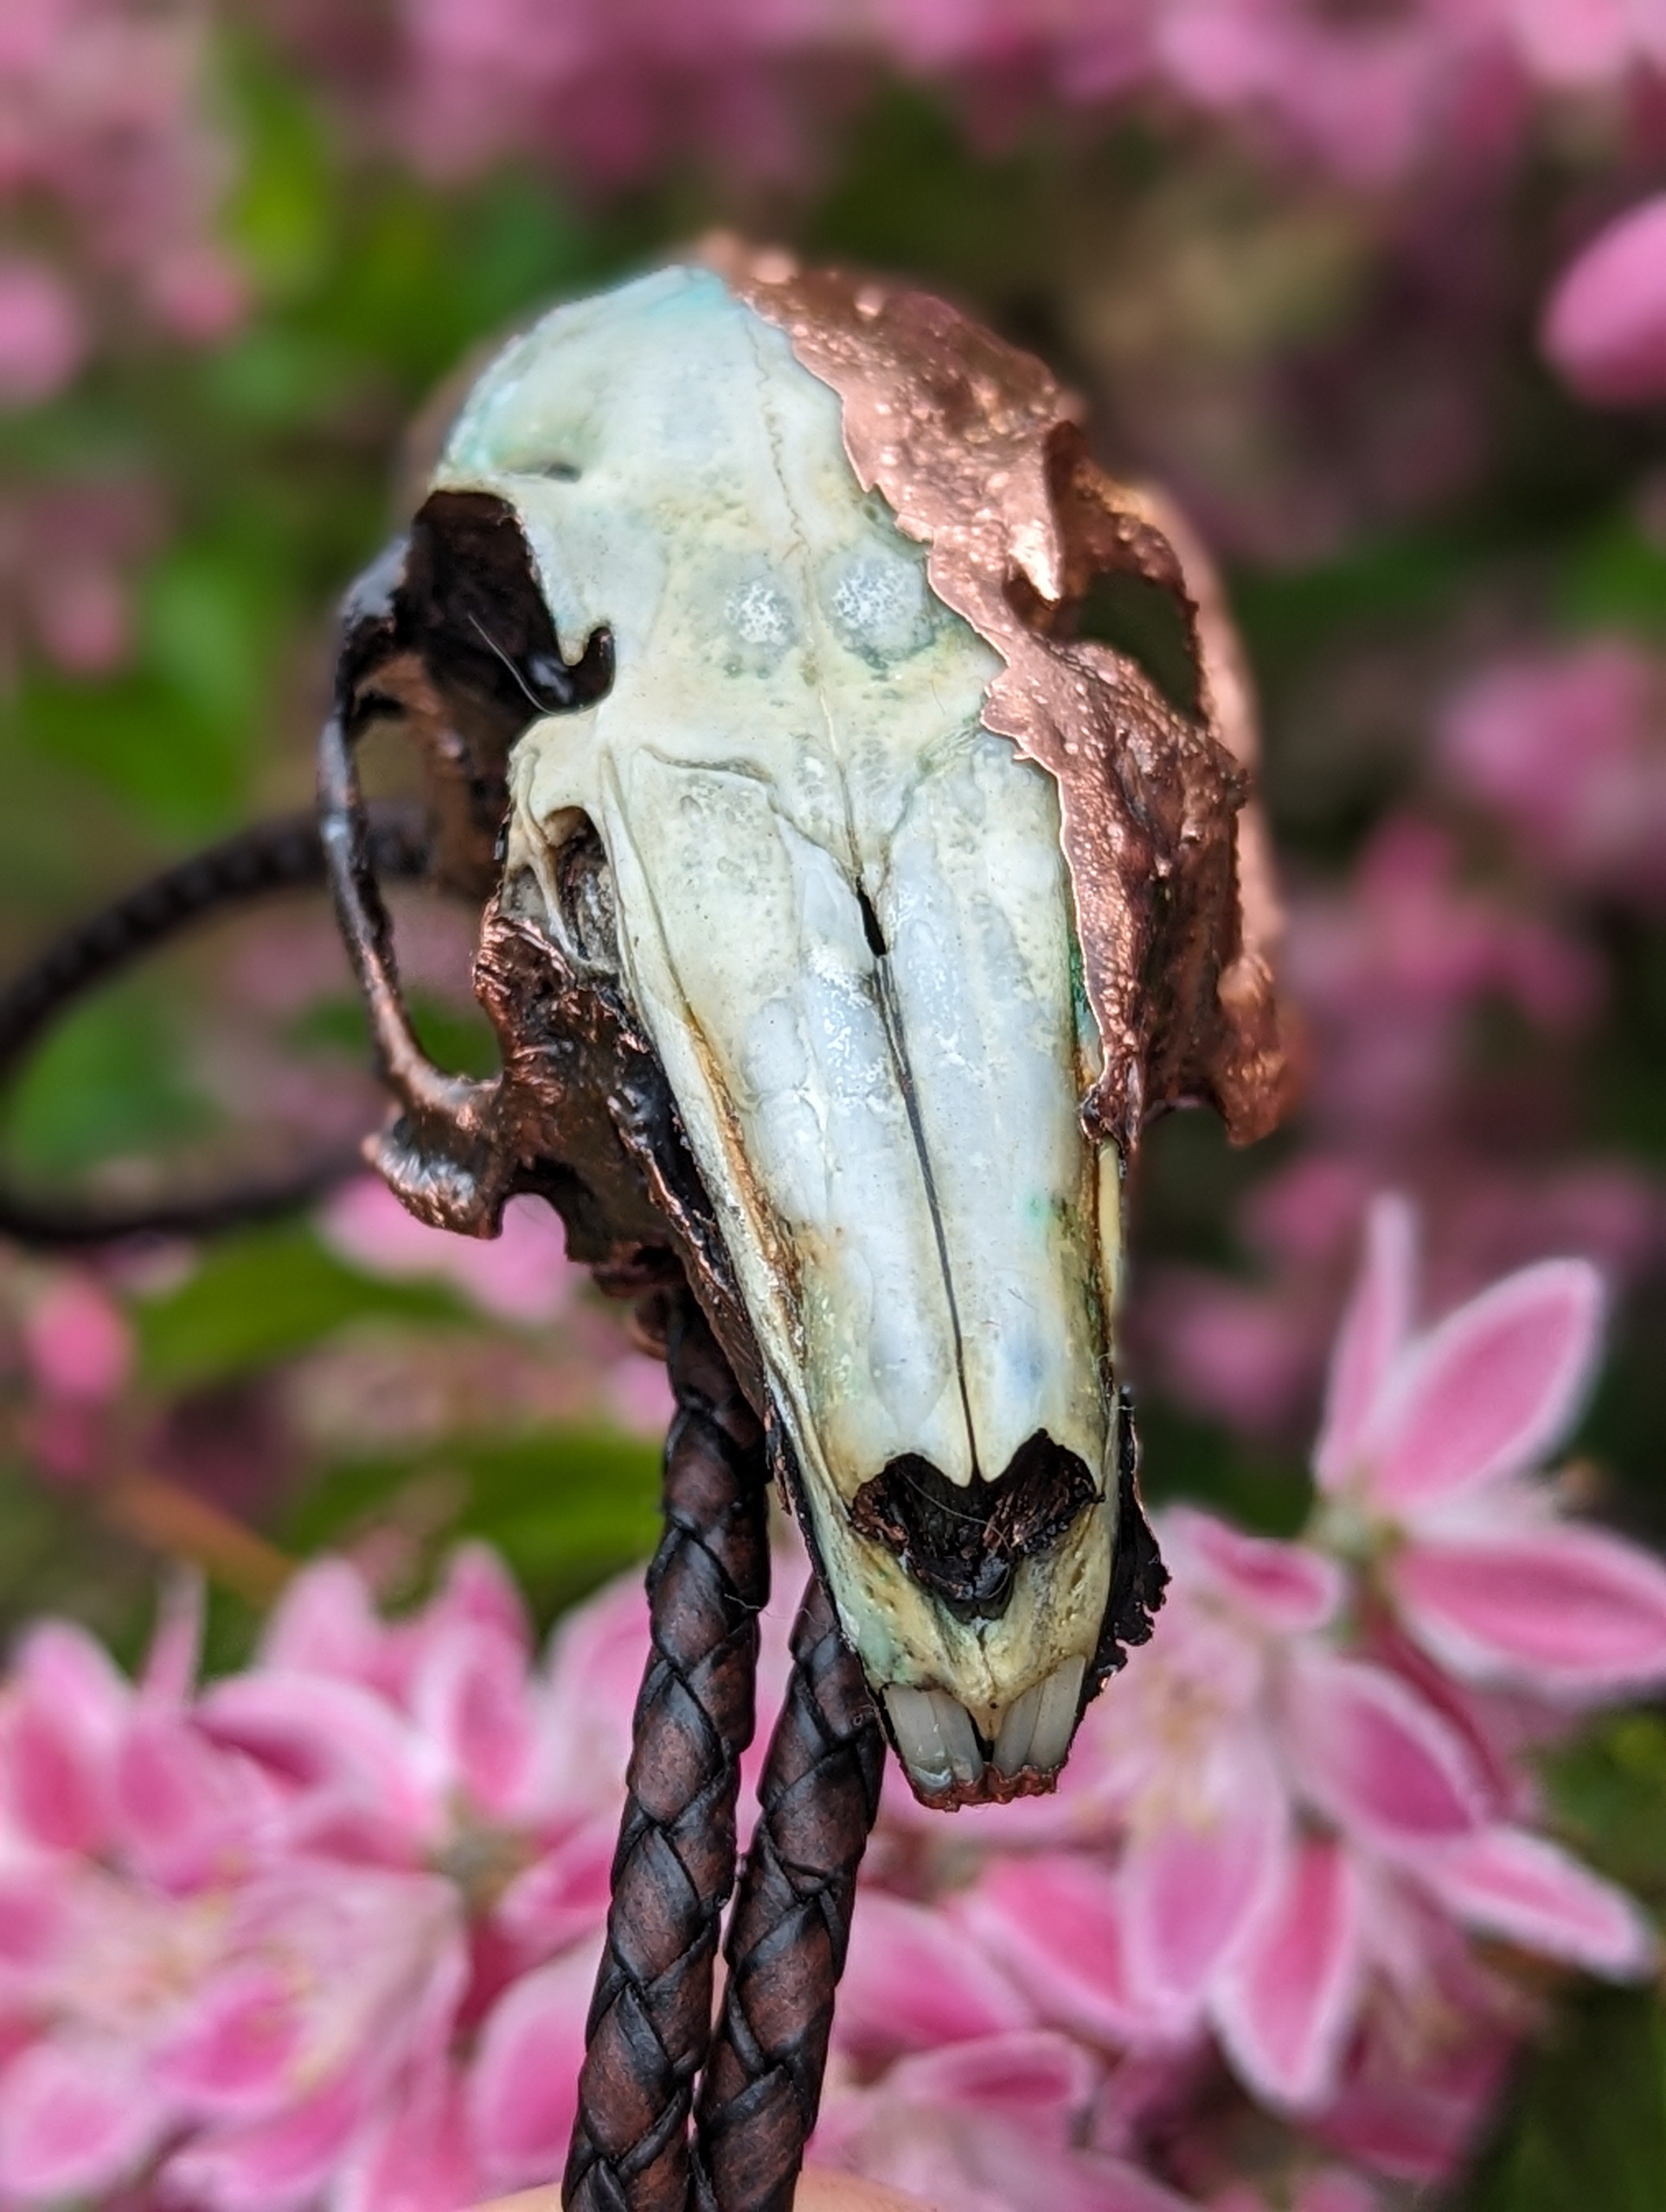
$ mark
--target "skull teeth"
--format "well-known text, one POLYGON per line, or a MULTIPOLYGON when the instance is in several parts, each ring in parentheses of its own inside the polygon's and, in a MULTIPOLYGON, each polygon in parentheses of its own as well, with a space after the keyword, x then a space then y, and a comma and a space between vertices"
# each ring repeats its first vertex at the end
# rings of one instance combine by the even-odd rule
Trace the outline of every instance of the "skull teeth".
POLYGON ((1061 1765, 1068 1749, 1077 1716, 1085 1662, 1079 1656, 1066 1660, 1049 1675, 1022 1694, 1004 1716, 994 1747, 993 1763, 1003 1774, 1014 1775, 1025 1767, 1046 1772, 1061 1765))
MULTIPOLYGON (((892 1684, 883 1695, 899 1753, 916 1789, 929 1796, 976 1786, 983 1780, 986 1762, 982 1742, 969 1712, 945 1691, 892 1684)), ((1073 1656, 1021 1695, 1002 1717, 988 1762, 1003 1776, 1014 1777, 1026 1769, 1045 1775, 1063 1765, 1076 1723, 1085 1662, 1073 1656)))
POLYGON ((1035 1723, 1025 1764, 1041 1771, 1049 1771, 1061 1765, 1067 1753, 1076 1723, 1085 1662, 1080 1656, 1065 1660, 1040 1686, 1035 1723))
POLYGON ((982 1779, 985 1759, 970 1717, 959 1703, 944 1692, 891 1684, 883 1693, 898 1751, 916 1788, 931 1795, 958 1786, 972 1786, 982 1779))
POLYGON ((1003 1717, 993 1750, 993 1763, 1003 1774, 1014 1775, 1031 1762, 1031 1748, 1037 1729, 1040 1706, 1047 1682, 1034 1684, 1016 1700, 1003 1717))

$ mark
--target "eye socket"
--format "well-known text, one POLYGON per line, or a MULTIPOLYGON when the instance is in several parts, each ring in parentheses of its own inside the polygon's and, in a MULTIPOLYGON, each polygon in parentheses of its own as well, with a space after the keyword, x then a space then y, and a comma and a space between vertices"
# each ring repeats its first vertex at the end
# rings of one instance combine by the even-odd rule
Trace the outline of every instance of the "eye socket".
POLYGON ((498 767, 518 734, 536 717, 582 709, 606 696, 614 678, 613 640, 605 627, 590 634, 577 660, 568 659, 537 575, 530 547, 514 509, 495 495, 462 490, 432 493, 414 520, 401 598, 402 640, 416 651, 447 705, 454 726, 474 750, 498 767))

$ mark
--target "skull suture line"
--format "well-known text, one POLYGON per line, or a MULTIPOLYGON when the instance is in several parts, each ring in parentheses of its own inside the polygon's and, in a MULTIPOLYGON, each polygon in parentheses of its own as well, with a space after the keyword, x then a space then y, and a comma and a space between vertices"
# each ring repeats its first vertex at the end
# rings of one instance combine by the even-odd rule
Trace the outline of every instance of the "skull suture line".
POLYGON ((1152 1109, 1207 1097, 1246 1138, 1276 1119, 1282 1078, 1261 886, 1234 676, 1202 592, 1149 502, 1102 477, 1043 369, 935 301, 731 256, 727 268, 673 268, 550 315, 487 369, 458 417, 409 547, 350 613, 337 743, 325 755, 326 823, 401 1115, 378 1152, 392 1183, 427 1218, 489 1229, 509 1188, 543 1188, 563 1210, 576 1251, 630 1282, 671 1243, 771 1429, 799 1516, 917 1795, 948 1805, 1051 1786, 1091 1691, 1146 1628, 1163 1578, 1133 1490, 1133 1446, 1114 1356, 1125 1165, 1152 1109), (495 1085, 449 1083, 420 1062, 343 848, 353 731, 390 702, 414 720, 453 798, 453 872, 485 881, 480 841, 508 799, 478 977, 505 1050, 495 1085), (1129 659, 1071 635, 1091 578, 1119 568, 1167 587, 1191 620, 1201 678, 1196 720, 1171 708, 1129 659))

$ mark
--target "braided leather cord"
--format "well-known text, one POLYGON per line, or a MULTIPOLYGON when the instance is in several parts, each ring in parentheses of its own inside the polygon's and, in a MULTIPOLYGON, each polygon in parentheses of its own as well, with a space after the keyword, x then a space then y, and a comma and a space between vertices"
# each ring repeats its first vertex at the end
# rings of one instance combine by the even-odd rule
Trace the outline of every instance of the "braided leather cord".
POLYGON ((690 2185, 690 2116, 696 2075, 709 2047, 720 1917, 734 1881, 739 1759, 752 1735, 758 1614, 768 1597, 767 1477, 761 1431, 690 1293, 678 1289, 664 1317, 669 1372, 678 1407, 665 1451, 663 1537, 648 1574, 652 1650, 635 1711, 626 1803, 614 1864, 606 1943, 590 2011, 576 2123, 562 2190, 568 2212, 688 2212, 690 2185))
POLYGON ((695 2204, 698 2212, 788 2212, 805 2148, 818 2109, 837 1984, 844 1966, 858 1870, 878 1809, 885 1743, 858 1662, 842 1637, 819 1579, 812 1580, 793 1632, 793 1672, 759 1786, 761 1817, 742 1875, 726 1948, 729 1969, 721 2014, 700 2094, 695 2204))
MULTIPOLYGON (((262 822, 175 865, 61 935, 0 992, 0 1082, 9 1082, 52 1024, 78 1000, 205 918, 283 892, 324 886, 325 854, 317 823, 307 814, 262 822)), ((209 1192, 190 1192, 127 1206, 17 1192, 0 1182, 0 1234, 37 1247, 91 1247, 140 1234, 198 1234, 289 1212, 363 1167, 356 1146, 301 1164, 289 1171, 209 1192)), ((380 806, 372 817, 368 838, 370 865, 380 876, 421 877, 427 866, 427 841, 420 815, 404 807, 380 806)))

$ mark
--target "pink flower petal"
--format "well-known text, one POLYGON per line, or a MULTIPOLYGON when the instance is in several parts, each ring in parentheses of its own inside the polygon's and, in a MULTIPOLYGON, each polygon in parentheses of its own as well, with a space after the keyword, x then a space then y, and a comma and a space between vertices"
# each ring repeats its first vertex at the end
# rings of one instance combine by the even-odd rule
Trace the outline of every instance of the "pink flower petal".
POLYGON ((1310 2108, 1335 2094, 1337 2072, 1360 1996, 1364 1885, 1348 1851, 1335 1841, 1308 1838, 1288 1854, 1280 1887, 1255 1918, 1215 1980, 1212 2009, 1228 2054, 1256 2095, 1276 2106, 1310 2108))
POLYGON ((9 2200, 61 2201, 102 2194, 113 2188, 151 2151, 173 2118, 144 2079, 137 2052, 129 2044, 91 2035, 65 2036, 34 2045, 14 2060, 0 2077, 0 2190, 9 2200))
MULTIPOLYGON (((123 1314, 96 1279, 84 1273, 64 1276, 24 1318, 24 1345, 34 1381, 49 1396, 95 1404, 106 1401, 120 1391, 132 1365, 132 1334, 123 1314)), ((3 278, 0 276, 0 325, 3 324, 3 278)))
POLYGON ((1666 195, 1657 195, 1636 206, 1601 231, 1561 276, 1547 303, 1541 338, 1547 356, 1576 391, 1594 402, 1624 404, 1644 402, 1666 395, 1666 195))
POLYGON ((1128 1977, 1159 2008, 1189 2021, 1201 2010, 1210 1978, 1278 1881, 1288 1832, 1285 1793, 1257 1744, 1217 1746, 1209 1760, 1215 1771, 1199 1779, 1195 1795, 1176 1787, 1180 1802, 1171 1818, 1143 1818, 1131 1833, 1117 1875, 1128 1977))
POLYGON ((1346 1579, 1338 1564, 1305 1545, 1248 1535, 1206 1511, 1172 1506, 1163 1513, 1160 1523, 1164 1554, 1177 1579, 1223 1598, 1250 1616, 1256 1625, 1275 1635, 1310 1632, 1325 1625, 1339 1608, 1346 1579))
POLYGON ((839 2042, 865 2062, 1031 2027, 1034 2015, 1014 1986, 940 1907, 923 1907, 877 1892, 864 1895, 853 1925, 851 1946, 840 1989, 837 2026, 839 2042))
POLYGON ((1467 1924, 1533 1950, 1614 1978, 1641 1978, 1657 1962, 1658 1946, 1638 1906, 1623 1893, 1591 1873, 1542 1837, 1507 1826, 1493 1826, 1448 1844, 1418 1863, 1417 1876, 1444 1908, 1467 1924))
POLYGON ((496 1927, 533 1956, 544 1958, 591 1936, 604 1924, 611 1895, 611 1870, 617 1839, 617 1817, 610 1815, 586 1823, 515 1878, 502 1895, 492 1917, 496 1927))
POLYGON ((1541 1529, 1462 1541, 1420 1540, 1408 1545, 1389 1563, 1390 1589, 1408 1626, 1441 1665, 1462 1679, 1505 1681, 1550 1692, 1613 1691, 1648 1686, 1666 1679, 1666 1567, 1637 1547, 1600 1529, 1553 1523, 1541 1529))
POLYGON ((451 1769, 451 1784, 486 1814, 502 1818, 514 1812, 530 1776, 535 1746, 533 1718, 526 1692, 524 1654, 496 1628, 483 1630, 459 1623, 429 1642, 410 1692, 412 1713, 427 1742, 441 1752, 451 1769))
POLYGON ((59 1947, 73 1923, 74 1885, 62 1879, 58 1869, 51 1874, 38 1863, 31 1866, 27 1861, 22 1867, 13 1866, 0 1875, 0 1986, 6 1986, 45 1966, 59 1947))
POLYGON ((0 263, 0 409, 31 405, 51 397, 75 374, 87 350, 88 335, 81 307, 62 276, 41 261, 8 254, 0 263))
POLYGON ((1441 2190, 1451 2182, 1480 2142, 1495 2111, 1514 2047, 1512 2040, 1488 2021, 1451 2020, 1449 2041, 1418 2066, 1395 2052, 1385 2063, 1346 2083, 1336 2101, 1313 2124, 1324 2142, 1338 2152, 1392 2179, 1441 2190))
POLYGON ((1079 1854, 1057 1853, 990 1861, 976 1886, 963 1899, 961 1910, 967 1925, 989 1955, 1009 1972, 1044 2020, 1095 2040, 1135 2045, 1151 2041, 1162 2027, 1148 1993, 1137 1988, 1129 1974, 1117 1893, 1110 1866, 1079 1854))
POLYGON ((1364 2178, 1334 2166, 1306 2179, 1293 2203, 1291 2212, 1382 2212, 1383 2200, 1364 2178))
POLYGON ((1387 1376, 1410 1328, 1416 1232, 1411 1209, 1401 1200, 1387 1195, 1376 1200, 1368 1219, 1365 1262, 1336 1339, 1331 1358, 1325 1410, 1312 1463, 1320 1487, 1331 1492, 1341 1486, 1356 1470, 1369 1418, 1387 1376))
POLYGON ((898 2067, 898 2082, 906 2081, 909 2100, 1014 2120, 1061 2133, 1085 2106, 1095 2086, 1096 2070, 1086 2051, 1064 2036, 1044 2030, 1028 2030, 995 2035, 911 2056, 898 2067))
POLYGON ((502 1559, 484 1543, 474 1542, 461 1545, 450 1559, 442 1584, 423 1615, 423 1622, 441 1629, 464 1624, 493 1632, 525 1657, 532 1648, 532 1632, 524 1599, 502 1559))
POLYGON ((325 1559, 311 1563, 289 1583, 271 1614, 261 1644, 261 1669, 289 1674, 314 1674, 373 1684, 380 1682, 386 1671, 391 1632, 377 1618, 364 1580, 345 1559, 325 1559))
POLYGON ((1078 2147, 1099 2072, 1085 2051, 1062 2037, 1032 2032, 904 2057, 871 2089, 855 2090, 834 2083, 812 2154, 952 2212, 1016 2212, 1019 2207, 1045 2206, 1048 2212, 1189 2212, 1189 2204, 1128 2164, 1078 2147))
POLYGON ((584 2027, 600 1945, 586 1944, 516 1981, 498 2002, 484 2023, 466 2094, 471 2136, 479 2163, 494 2189, 518 2188, 557 2179, 562 2169, 576 2112, 577 2079, 584 2046, 584 2027))
POLYGON ((1286 1692, 1286 1742, 1291 1760, 1311 1802, 1344 1829, 1392 1853, 1414 1852, 1432 1842, 1466 1833, 1481 1824, 1485 1810, 1481 1783, 1459 1738, 1408 1686, 1375 1665, 1315 1654, 1296 1657, 1289 1669, 1286 1692))
POLYGON ((205 1618, 206 1590, 204 1575, 196 1569, 181 1569, 171 1574, 165 1586, 143 1671, 142 1687, 149 1704, 178 1705, 189 1696, 195 1684, 200 1663, 205 1618))
POLYGON ((420 2069, 356 2142, 331 2194, 330 2212, 456 2212, 481 2200, 486 2186, 471 2152, 459 2084, 448 2069, 420 2069))
POLYGON ((64 1624, 49 1622, 29 1633, 20 1656, 0 1766, 0 1781, 13 1818, 27 1838, 50 1849, 96 1852, 106 1840, 110 1813, 108 1773, 131 1708, 131 1691, 91 1638, 64 1624))
POLYGON ((195 2138, 167 2160, 162 2170, 161 2185, 167 2198, 213 2207, 213 2212, 300 2212, 311 2206, 339 2166, 357 2130, 374 2109, 369 2085, 358 2071, 350 2069, 268 2121, 195 2138))
POLYGON ((1391 1378, 1366 1440, 1370 1492, 1380 1507, 1403 1513, 1528 1468, 1567 1430, 1585 1389, 1599 1347, 1604 1297, 1599 1275, 1584 1261, 1561 1259, 1524 1269, 1493 1285, 1453 1313, 1409 1351, 1391 1378))
POLYGON ((166 1889, 180 1890, 208 1880, 277 1822, 277 1797, 267 1778, 250 1762, 210 1742, 189 1719, 173 1710, 141 1711, 117 1755, 112 1779, 113 1821, 127 1860, 166 1889))
POLYGON ((439 1815, 434 1796, 443 1777, 443 1761, 387 1704, 356 1683, 306 1674, 261 1671, 216 1682, 198 1702, 200 1722, 213 1741, 235 1747, 293 1786, 303 1805, 309 1796, 332 1808, 355 1805, 392 1838, 404 1835, 409 1846, 431 1830, 439 1815))
POLYGON ((198 2117, 261 2118, 293 2101, 296 2061, 304 2056, 305 2027, 293 1982, 277 1965, 246 1959, 233 1966, 193 1995, 183 2019, 159 2050, 155 2063, 155 2079, 188 2111, 198 2117))

